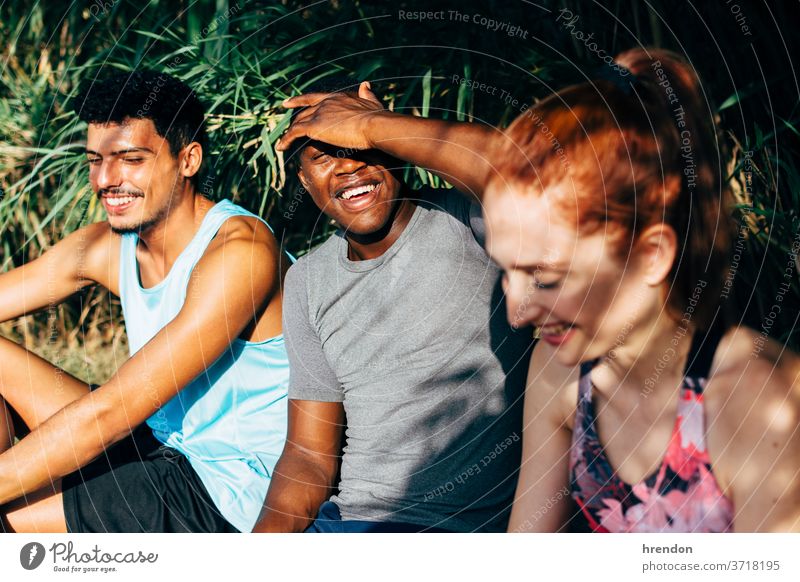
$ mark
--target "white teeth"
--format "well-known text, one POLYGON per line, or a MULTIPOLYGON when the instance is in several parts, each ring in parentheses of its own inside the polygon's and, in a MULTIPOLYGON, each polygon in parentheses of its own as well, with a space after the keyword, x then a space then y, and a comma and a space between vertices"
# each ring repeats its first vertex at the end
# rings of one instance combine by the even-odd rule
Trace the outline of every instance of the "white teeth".
POLYGON ((573 326, 570 324, 548 324, 548 325, 540 327, 540 332, 544 335, 560 335, 564 333, 569 330, 573 326))
POLYGON ((341 193, 340 197, 346 200, 356 196, 368 193, 374 190, 376 186, 373 184, 367 185, 349 189, 341 193))
POLYGON ((133 201, 135 197, 107 197, 105 200, 108 205, 114 207, 123 205, 133 201))

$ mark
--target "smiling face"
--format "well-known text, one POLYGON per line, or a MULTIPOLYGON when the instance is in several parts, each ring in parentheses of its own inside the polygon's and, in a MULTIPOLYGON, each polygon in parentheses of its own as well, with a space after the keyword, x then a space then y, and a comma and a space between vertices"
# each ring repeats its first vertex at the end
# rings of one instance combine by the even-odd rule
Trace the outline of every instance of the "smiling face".
POLYGON ((663 311, 664 303, 661 287, 648 278, 646 255, 635 247, 628 257, 620 259, 615 251, 613 234, 602 229, 590 234, 580 234, 570 222, 564 206, 556 203, 558 192, 546 192, 542 195, 520 194, 499 188, 487 189, 484 205, 487 227, 487 250, 503 270, 509 322, 518 327, 532 324, 539 327, 542 340, 556 347, 557 358, 563 365, 573 365, 609 354, 614 349, 640 341, 645 322, 652 321, 663 311))
POLYGON ((391 172, 389 166, 391 159, 377 151, 350 152, 319 142, 312 142, 299 153, 300 167, 299 176, 304 187, 322 211, 350 233, 357 235, 369 235, 384 229, 392 216, 403 185, 391 172))
POLYGON ((171 152, 168 142, 158 134, 152 121, 148 119, 130 119, 121 124, 89 124, 87 140, 87 158, 90 168, 89 177, 92 188, 101 200, 107 212, 109 225, 117 233, 142 232, 164 220, 175 201, 176 194, 187 177, 181 167, 181 156, 176 157, 171 152))

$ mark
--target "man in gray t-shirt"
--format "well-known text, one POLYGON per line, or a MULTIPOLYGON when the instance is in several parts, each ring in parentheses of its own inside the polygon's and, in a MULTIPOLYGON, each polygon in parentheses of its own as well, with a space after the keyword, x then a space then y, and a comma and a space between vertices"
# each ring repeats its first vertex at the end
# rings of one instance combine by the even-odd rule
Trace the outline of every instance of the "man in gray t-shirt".
MULTIPOLYGON (((520 458, 522 398, 532 338, 529 330, 513 330, 507 322, 498 269, 481 246, 484 235, 479 204, 454 190, 409 191, 390 169, 391 159, 371 150, 345 154, 328 144, 312 140, 299 149, 300 179, 319 207, 342 227, 332 238, 297 262, 286 275, 284 294, 284 327, 291 368, 289 435, 256 531, 304 530, 320 511, 310 531, 504 531, 513 498, 520 458), (342 428, 345 439, 338 482, 335 473, 342 428)), ((465 190, 480 191, 487 168, 483 154, 491 129, 470 129, 462 123, 455 134, 429 152, 429 166, 465 190), (463 154, 465 146, 484 160, 481 165, 463 154)), ((359 94, 328 97, 348 108, 375 102, 363 86, 359 94)), ((399 157, 412 158, 427 153, 407 144, 389 152, 399 157)), ((442 121, 414 129, 442 136, 442 121)), ((403 132, 400 116, 382 122, 382 132, 397 121, 394 131, 403 132)))

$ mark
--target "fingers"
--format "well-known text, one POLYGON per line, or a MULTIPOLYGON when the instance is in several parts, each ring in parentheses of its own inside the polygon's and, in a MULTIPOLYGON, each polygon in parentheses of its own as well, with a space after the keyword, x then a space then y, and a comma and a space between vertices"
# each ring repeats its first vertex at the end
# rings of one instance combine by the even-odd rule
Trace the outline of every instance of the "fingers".
POLYGON ((317 106, 309 106, 296 113, 293 119, 292 123, 294 124, 306 121, 311 117, 318 111, 319 107, 317 106))
POLYGON ((382 104, 375 94, 371 90, 371 85, 369 81, 365 81, 360 84, 359 88, 358 93, 359 98, 370 101, 378 105, 382 105, 382 104))
POLYGON ((289 98, 283 101, 282 106, 288 108, 295 108, 312 106, 331 96, 331 93, 309 93, 289 98))
POLYGON ((294 122, 280 139, 276 142, 275 149, 282 152, 287 150, 295 140, 305 137, 309 137, 306 128, 306 124, 299 122, 294 122))
POLYGON ((276 143, 274 148, 278 151, 286 151, 294 140, 303 137, 311 137, 308 133, 308 124, 304 123, 316 112, 317 107, 313 106, 300 111, 295 117, 291 125, 280 139, 276 143))

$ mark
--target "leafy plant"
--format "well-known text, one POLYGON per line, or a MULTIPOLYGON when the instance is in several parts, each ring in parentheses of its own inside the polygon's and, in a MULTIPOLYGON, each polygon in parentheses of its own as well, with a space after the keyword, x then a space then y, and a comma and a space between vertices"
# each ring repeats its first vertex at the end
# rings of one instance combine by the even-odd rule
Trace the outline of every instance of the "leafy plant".
MULTIPOLYGON (((389 108, 415 114, 504 125, 537 100, 562 87, 587 78, 603 64, 596 52, 572 33, 579 27, 610 55, 638 44, 664 46, 685 54, 697 68, 724 134, 723 150, 731 156, 730 179, 738 200, 734 215, 743 225, 747 251, 736 274, 732 304, 744 320, 758 330, 781 284, 798 225, 798 96, 791 61, 796 35, 782 33, 783 46, 773 41, 776 27, 792 21, 785 5, 748 5, 747 21, 756 35, 745 36, 725 3, 677 4, 659 0, 645 4, 576 2, 490 2, 472 5, 454 1, 401 0, 397 5, 357 1, 153 0, 146 2, 99 0, 54 10, 39 2, 18 0, 0 5, 0 38, 3 48, 0 77, 0 264, 7 270, 35 258, 66 233, 104 217, 88 185, 83 153, 85 128, 75 117, 73 99, 81 83, 120 70, 155 68, 176 76, 193 86, 207 105, 211 141, 210 172, 201 189, 213 199, 230 198, 269 220, 288 250, 301 255, 326 238, 333 228, 300 193, 290 169, 273 147, 290 119, 280 103, 318 79, 336 74, 357 81, 369 78, 389 108), (401 19, 400 11, 442 11, 443 19, 401 19), (559 17, 567 13, 578 19, 570 30, 559 17), (728 56, 735 67, 722 67, 716 55, 728 56)), ((91 350, 114 340, 123 349, 118 304, 107 294, 91 291, 57 311, 62 331, 82 329, 62 347, 68 353, 82 353, 90 338, 103 338, 91 350)), ((797 270, 793 272, 782 318, 768 333, 798 348, 796 325, 799 293, 797 270)), ((3 327, 46 353, 50 334, 46 317, 38 315, 3 327)), ((446 186, 423 169, 406 168, 406 178, 414 185, 446 186)), ((110 365, 100 367, 110 372, 120 355, 108 350, 110 365)), ((87 373, 77 362, 76 373, 87 373)))

